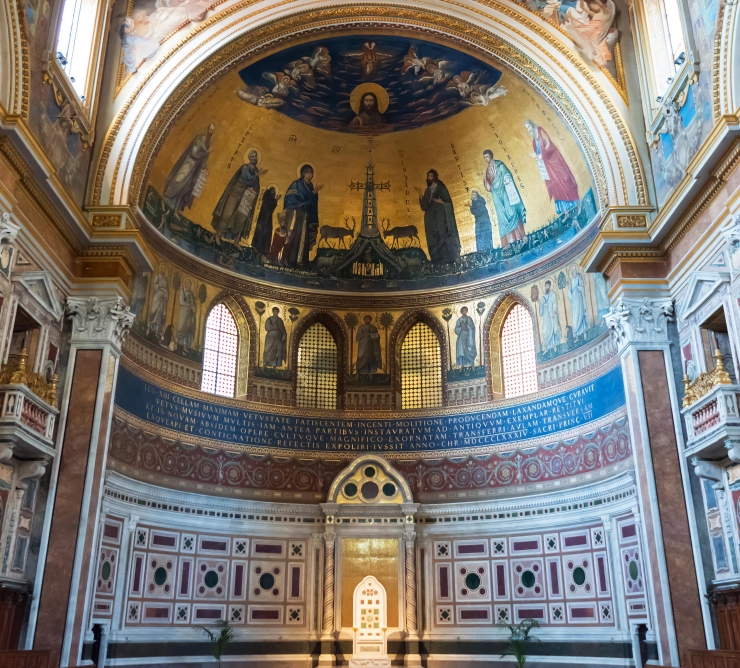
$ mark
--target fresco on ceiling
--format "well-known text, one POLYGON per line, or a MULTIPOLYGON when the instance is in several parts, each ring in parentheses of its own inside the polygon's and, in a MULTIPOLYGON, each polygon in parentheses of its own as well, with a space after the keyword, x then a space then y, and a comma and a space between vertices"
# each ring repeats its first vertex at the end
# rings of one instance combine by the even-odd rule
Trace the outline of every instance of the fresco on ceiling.
POLYGON ((482 279, 538 261, 576 236, 597 214, 592 176, 578 144, 556 112, 522 81, 456 51, 426 42, 360 36, 310 43, 275 54, 221 80, 202 95, 184 119, 173 127, 152 165, 142 205, 145 216, 162 235, 196 257, 242 275, 287 286, 348 290, 430 289, 482 279), (473 103, 474 92, 492 89, 500 92, 485 104, 473 103), (373 60, 361 51, 365 43, 374 43, 373 60), (270 91, 254 81, 276 80, 270 91), (464 75, 465 87, 454 79, 464 75))
POLYGON ((655 144, 650 148, 659 205, 663 205, 684 177, 686 168, 695 155, 713 127, 712 94, 711 86, 714 43, 717 26, 719 0, 690 0, 689 5, 691 25, 700 59, 698 78, 676 101, 664 106, 665 121, 655 144))
POLYGON ((570 38, 577 50, 593 63, 607 70, 614 79, 621 80, 622 74, 616 70, 620 65, 615 51, 619 48, 619 31, 617 27, 619 12, 614 0, 521 0, 517 0, 522 4, 556 26, 570 38))
MULTIPOLYGON (((577 263, 573 263, 512 291, 528 308, 531 316, 538 364, 547 364, 570 355, 579 348, 594 341, 606 332, 603 316, 609 311, 608 289, 603 275, 583 272, 577 263)), ((132 289, 131 309, 135 316, 133 331, 152 345, 196 363, 201 363, 209 310, 219 297, 221 290, 166 262, 160 262, 154 273, 137 274, 132 289)), ((391 383, 389 342, 394 328, 405 313, 405 309, 387 308, 365 310, 340 308, 331 310, 343 324, 347 341, 348 386, 389 387, 391 383)), ((500 296, 495 294, 479 300, 459 301, 428 308, 446 334, 447 348, 443 351, 448 363, 448 383, 463 382, 486 377, 486 327, 500 296)), ((299 323, 312 309, 302 304, 243 296, 254 320, 257 337, 254 348, 255 374, 260 377, 286 381, 292 378, 290 350, 294 347, 294 333, 299 323)))
POLYGON ((182 32, 205 18, 208 12, 227 0, 129 0, 125 13, 114 25, 113 29, 117 29, 121 44, 117 89, 123 85, 131 75, 137 72, 145 62, 151 62, 156 56, 162 44, 176 33, 182 32))

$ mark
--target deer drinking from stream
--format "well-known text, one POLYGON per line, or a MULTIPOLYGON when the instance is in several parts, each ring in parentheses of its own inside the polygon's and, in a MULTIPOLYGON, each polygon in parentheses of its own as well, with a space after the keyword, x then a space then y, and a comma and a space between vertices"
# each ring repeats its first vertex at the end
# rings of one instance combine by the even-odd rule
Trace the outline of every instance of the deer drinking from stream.
POLYGON ((354 237, 357 223, 355 217, 352 217, 353 223, 352 229, 348 226, 349 217, 345 215, 344 222, 344 226, 332 226, 324 225, 320 227, 320 238, 317 247, 325 240, 327 247, 331 247, 329 243, 330 238, 338 240, 337 248, 343 247, 347 250, 347 245, 345 241, 345 237, 350 237, 350 242, 354 237))
POLYGON ((408 240, 407 248, 414 245, 414 238, 420 246, 417 227, 413 225, 390 227, 390 219, 385 217, 382 221, 382 230, 384 239, 392 237, 391 249, 395 248, 399 248, 399 240, 406 239, 408 240))

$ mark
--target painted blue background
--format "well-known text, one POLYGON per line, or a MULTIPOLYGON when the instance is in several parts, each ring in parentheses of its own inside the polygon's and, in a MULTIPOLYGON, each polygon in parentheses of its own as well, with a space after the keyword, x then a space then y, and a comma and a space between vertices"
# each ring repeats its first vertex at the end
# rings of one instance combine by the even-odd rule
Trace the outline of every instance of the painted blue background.
POLYGON ((502 444, 551 435, 556 438, 558 433, 585 425, 617 410, 625 404, 621 367, 617 367, 590 383, 560 394, 511 406, 465 414, 402 419, 351 419, 339 417, 302 417, 248 410, 194 399, 170 392, 146 382, 122 366, 119 371, 115 406, 139 419, 182 434, 182 439, 207 438, 235 444, 298 451, 338 451, 361 452, 445 450, 502 444))

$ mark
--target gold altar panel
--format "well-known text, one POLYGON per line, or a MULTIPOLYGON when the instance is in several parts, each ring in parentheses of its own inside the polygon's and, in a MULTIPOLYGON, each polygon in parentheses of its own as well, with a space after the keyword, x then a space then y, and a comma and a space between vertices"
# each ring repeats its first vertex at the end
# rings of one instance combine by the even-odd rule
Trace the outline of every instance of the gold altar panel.
POLYGON ((377 578, 386 589, 388 606, 387 613, 388 628, 398 627, 398 591, 399 571, 398 556, 399 544, 396 538, 343 538, 342 543, 342 602, 341 623, 343 627, 352 627, 353 621, 352 616, 353 594, 356 587, 365 576, 371 575, 377 578))

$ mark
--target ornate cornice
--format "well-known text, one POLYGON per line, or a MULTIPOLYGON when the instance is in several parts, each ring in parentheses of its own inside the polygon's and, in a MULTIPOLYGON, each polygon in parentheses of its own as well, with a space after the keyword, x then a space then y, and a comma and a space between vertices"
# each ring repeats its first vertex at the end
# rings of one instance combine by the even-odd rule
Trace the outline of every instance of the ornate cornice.
POLYGON ((613 332, 620 351, 627 345, 635 343, 664 343, 668 341, 667 325, 669 321, 673 319, 674 310, 672 300, 653 300, 646 298, 641 300, 633 299, 623 299, 617 302, 604 317, 606 324, 613 332))
POLYGON ((101 344, 108 343, 115 347, 119 353, 124 338, 133 324, 134 316, 128 306, 124 306, 121 298, 102 298, 92 297, 80 298, 70 297, 67 301, 67 314, 73 321, 71 336, 71 343, 86 344, 94 343, 101 344))

